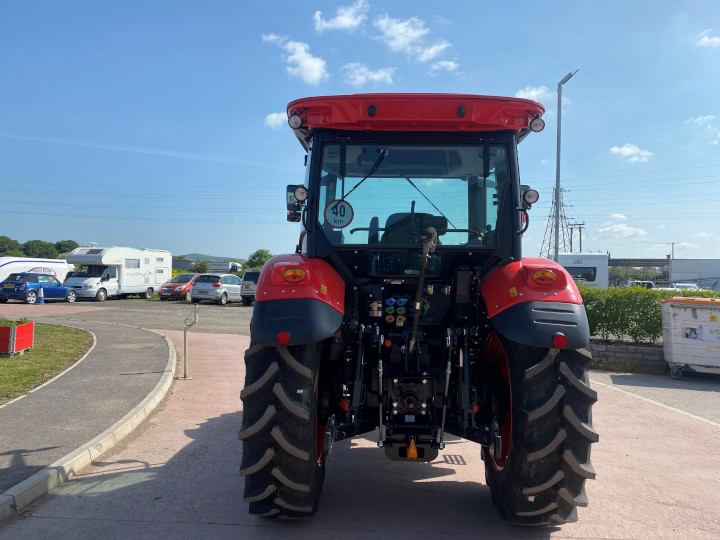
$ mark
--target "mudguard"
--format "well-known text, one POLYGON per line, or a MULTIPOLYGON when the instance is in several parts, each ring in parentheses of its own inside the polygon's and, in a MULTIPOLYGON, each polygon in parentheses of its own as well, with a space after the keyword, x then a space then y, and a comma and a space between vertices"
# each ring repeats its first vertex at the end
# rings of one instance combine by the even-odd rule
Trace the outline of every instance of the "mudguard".
POLYGON ((251 323, 251 334, 253 342, 261 345, 278 346, 277 335, 285 331, 289 336, 288 346, 316 343, 336 333, 339 329, 344 317, 345 283, 331 265, 322 259, 310 258, 297 254, 274 256, 264 266, 259 277, 251 323), (283 272, 291 268, 297 268, 305 271, 305 279, 292 284, 283 278, 283 272))
POLYGON ((562 266, 550 260, 537 258, 528 258, 499 267, 491 272, 480 285, 480 291, 483 296, 490 321, 494 329, 505 338, 525 345, 548 348, 553 347, 553 337, 558 333, 562 333, 567 339, 566 348, 575 349, 585 347, 589 342, 589 327, 581 296, 572 278, 562 266), (532 276, 537 270, 550 270, 557 276, 554 282, 547 284, 537 283, 532 276))

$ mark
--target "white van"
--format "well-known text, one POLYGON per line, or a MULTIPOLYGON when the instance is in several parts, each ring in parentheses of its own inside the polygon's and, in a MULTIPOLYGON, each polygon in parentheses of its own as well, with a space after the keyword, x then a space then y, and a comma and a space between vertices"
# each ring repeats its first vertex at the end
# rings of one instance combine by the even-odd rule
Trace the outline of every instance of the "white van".
POLYGON ((61 283, 64 282, 66 275, 74 270, 74 266, 63 260, 55 259, 24 257, 0 257, 0 281, 4 280, 11 274, 24 272, 48 274, 55 276, 61 283))
POLYGON ((131 295, 140 295, 149 299, 155 291, 159 290, 162 284, 170 280, 172 276, 172 258, 170 252, 150 249, 137 249, 126 247, 79 247, 68 254, 67 261, 78 266, 77 270, 66 280, 65 285, 73 286, 78 298, 93 298, 101 303, 109 296, 125 297, 131 295))
POLYGON ((585 284, 598 289, 607 289, 609 278, 609 255, 600 253, 564 253, 558 255, 558 263, 565 268, 575 281, 579 284, 585 284))

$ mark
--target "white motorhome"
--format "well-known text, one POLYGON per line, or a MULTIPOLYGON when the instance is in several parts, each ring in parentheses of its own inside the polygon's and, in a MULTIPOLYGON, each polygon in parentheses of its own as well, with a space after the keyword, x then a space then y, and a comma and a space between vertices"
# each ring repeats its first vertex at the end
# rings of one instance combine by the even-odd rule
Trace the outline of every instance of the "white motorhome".
POLYGON ((40 273, 53 275, 62 283, 68 273, 72 272, 74 268, 73 264, 68 264, 65 260, 27 257, 0 257, 0 281, 5 280, 10 274, 24 272, 40 273))
POLYGON ((109 296, 125 297, 131 295, 139 295, 148 298, 172 277, 172 258, 170 252, 150 249, 137 249, 126 247, 93 247, 79 247, 68 254, 67 261, 79 267, 64 283, 74 288, 78 298, 93 298, 101 302, 109 296))
POLYGON ((582 283, 595 288, 602 289, 608 289, 608 270, 609 254, 587 253, 562 253, 558 255, 558 263, 566 269, 578 284, 582 283))

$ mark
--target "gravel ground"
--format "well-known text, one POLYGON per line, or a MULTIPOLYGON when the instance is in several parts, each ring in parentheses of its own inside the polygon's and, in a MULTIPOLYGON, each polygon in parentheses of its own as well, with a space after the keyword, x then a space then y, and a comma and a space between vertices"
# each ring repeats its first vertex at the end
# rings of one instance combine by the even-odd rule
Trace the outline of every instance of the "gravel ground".
MULTIPOLYGON (((64 312, 62 318, 72 317, 76 319, 109 322, 148 328, 168 330, 184 330, 186 319, 192 323, 195 305, 187 301, 168 300, 168 301, 136 299, 128 299, 120 300, 110 299, 101 303, 90 301, 79 301, 74 305, 83 310, 74 317, 70 313, 64 312)), ((245 306, 241 303, 229 303, 224 306, 206 302, 199 304, 198 322, 189 332, 232 334, 250 336, 249 327, 253 308, 245 306)), ((54 317, 49 314, 44 316, 54 317)))

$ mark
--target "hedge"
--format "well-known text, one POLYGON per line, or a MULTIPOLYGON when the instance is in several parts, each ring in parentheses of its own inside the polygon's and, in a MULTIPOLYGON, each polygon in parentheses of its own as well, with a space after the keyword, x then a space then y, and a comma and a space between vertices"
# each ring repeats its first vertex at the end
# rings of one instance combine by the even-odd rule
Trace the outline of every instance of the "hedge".
POLYGON ((662 312, 660 300, 673 297, 717 297, 717 292, 696 290, 670 291, 648 289, 641 287, 598 289, 580 285, 579 289, 585 305, 591 336, 606 341, 616 340, 621 341, 630 340, 636 343, 655 343, 662 335, 662 312))

